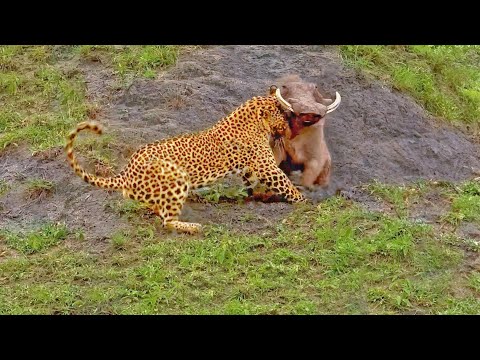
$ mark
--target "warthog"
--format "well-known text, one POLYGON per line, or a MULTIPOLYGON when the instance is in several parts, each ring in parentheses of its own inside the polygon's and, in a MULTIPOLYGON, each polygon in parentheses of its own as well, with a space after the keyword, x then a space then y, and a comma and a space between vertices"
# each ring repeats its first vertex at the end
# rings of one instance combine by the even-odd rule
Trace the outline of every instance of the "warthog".
POLYGON ((310 187, 314 185, 327 186, 329 182, 331 169, 331 156, 324 135, 325 116, 337 109, 341 101, 340 95, 337 91, 335 100, 322 96, 316 84, 304 81, 297 75, 290 75, 279 79, 277 83, 270 88, 270 93, 279 93, 290 109, 285 115, 289 123, 289 128, 285 134, 272 136, 270 142, 277 164, 287 174, 295 170, 302 170, 301 184, 306 187, 310 187))

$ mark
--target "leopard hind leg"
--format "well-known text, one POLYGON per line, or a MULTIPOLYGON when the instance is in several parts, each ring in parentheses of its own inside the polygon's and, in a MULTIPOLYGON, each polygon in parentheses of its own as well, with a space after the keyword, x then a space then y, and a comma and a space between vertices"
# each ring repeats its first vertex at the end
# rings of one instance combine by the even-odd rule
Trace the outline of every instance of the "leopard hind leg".
POLYGON ((145 164, 142 168, 138 170, 136 189, 130 191, 133 197, 128 194, 129 197, 134 198, 144 203, 157 215, 161 218, 164 228, 184 233, 193 234, 200 232, 202 228, 201 224, 179 221, 178 219, 181 214, 183 206, 188 196, 190 186, 187 173, 174 163, 164 160, 156 160, 145 164))

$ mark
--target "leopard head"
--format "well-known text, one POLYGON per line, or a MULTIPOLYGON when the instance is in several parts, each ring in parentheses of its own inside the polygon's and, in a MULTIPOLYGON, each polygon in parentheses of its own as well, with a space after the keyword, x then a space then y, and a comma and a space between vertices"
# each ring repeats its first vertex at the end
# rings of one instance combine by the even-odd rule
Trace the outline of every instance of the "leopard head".
POLYGON ((270 105, 266 107, 262 107, 257 110, 257 114, 262 123, 264 127, 271 136, 285 136, 287 131, 289 130, 289 124, 287 120, 287 115, 285 111, 280 104, 276 100, 276 98, 272 97, 270 105))

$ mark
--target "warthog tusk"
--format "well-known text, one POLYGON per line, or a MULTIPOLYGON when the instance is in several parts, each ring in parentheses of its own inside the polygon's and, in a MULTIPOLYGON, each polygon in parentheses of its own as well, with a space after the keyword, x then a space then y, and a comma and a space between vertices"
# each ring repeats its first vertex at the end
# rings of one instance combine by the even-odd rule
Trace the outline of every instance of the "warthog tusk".
POLYGON ((280 89, 277 88, 275 93, 276 97, 281 104, 282 106, 291 111, 294 112, 294 111, 290 103, 289 103, 281 96, 280 89))
POLYGON ((336 96, 335 101, 331 104, 327 106, 327 109, 326 114, 327 114, 336 110, 340 104, 341 100, 341 97, 339 93, 337 92, 336 91, 336 96))

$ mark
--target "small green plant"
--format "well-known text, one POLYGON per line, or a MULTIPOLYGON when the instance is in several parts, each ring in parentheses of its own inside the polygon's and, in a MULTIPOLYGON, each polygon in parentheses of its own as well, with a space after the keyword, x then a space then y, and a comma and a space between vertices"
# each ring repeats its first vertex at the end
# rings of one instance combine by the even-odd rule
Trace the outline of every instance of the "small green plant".
POLYGON ((74 236, 76 240, 80 241, 84 241, 85 239, 85 233, 83 229, 78 229, 74 231, 74 236))
POLYGON ((114 248, 118 250, 125 250, 128 239, 128 234, 122 231, 113 234, 111 238, 111 242, 114 248))
POLYGON ((10 189, 10 185, 4 179, 0 179, 0 196, 4 194, 10 189))
POLYGON ((464 244, 467 246, 468 250, 476 252, 480 252, 480 241, 472 239, 466 238, 468 239, 464 239, 464 244))
POLYGON ((24 81, 22 77, 21 77, 15 73, 0 73, 0 91, 5 91, 7 94, 12 95, 16 95, 19 87, 22 83, 24 81))
POLYGON ((444 220, 454 225, 458 225, 463 221, 469 221, 480 222, 480 183, 477 181, 469 181, 456 188, 457 192, 451 196, 452 198, 452 204, 449 213, 444 216, 444 220))
POLYGON ((110 57, 115 51, 115 46, 101 45, 83 45, 76 47, 75 52, 77 53, 82 57, 87 60, 94 61, 102 61, 106 57, 110 57))
POLYGON ((49 195, 53 192, 55 188, 55 184, 53 182, 43 179, 33 178, 35 179, 29 179, 27 182, 27 191, 30 198, 37 198, 43 195, 45 195, 43 196, 49 195))
POLYGON ((44 190, 49 191, 53 189, 54 187, 54 183, 50 181, 43 179, 39 179, 35 178, 27 181, 27 189, 32 191, 39 190, 44 190))
POLYGON ((14 60, 15 60, 15 55, 22 51, 22 46, 1 46, 0 49, 0 70, 3 71, 12 71, 16 70, 17 66, 17 65, 14 60))
POLYGON ((119 199, 121 200, 116 200, 109 203, 106 206, 111 209, 117 214, 122 215, 137 215, 144 212, 148 208, 144 204, 138 201, 130 199, 119 199))
POLYGON ((463 194, 473 196, 480 196, 480 181, 478 180, 472 180, 466 182, 462 184, 460 189, 463 194))
POLYGON ((196 193, 200 196, 211 202, 216 203, 220 202, 221 200, 226 201, 240 201, 247 197, 248 193, 246 188, 242 186, 232 186, 222 183, 217 183, 212 186, 196 190, 196 193))
POLYGON ((46 224, 38 228, 25 233, 21 232, 16 232, 5 230, 0 231, 0 237, 4 238, 7 245, 25 254, 32 254, 43 250, 55 245, 60 241, 65 239, 68 235, 68 231, 65 224, 46 224))

